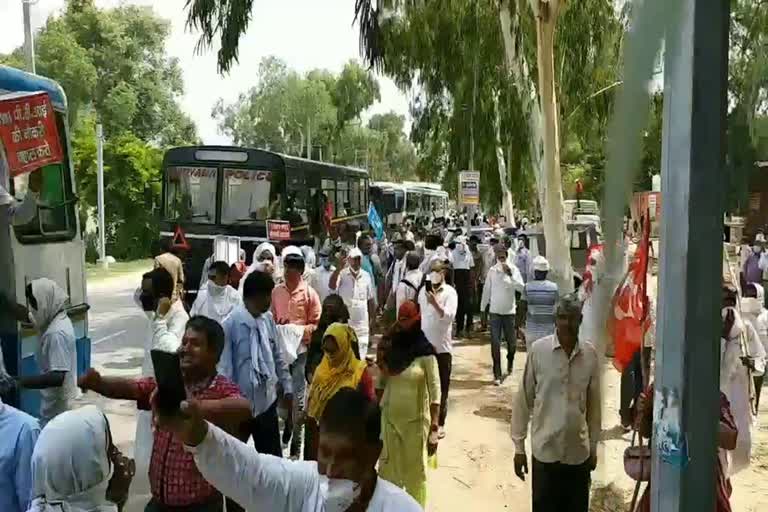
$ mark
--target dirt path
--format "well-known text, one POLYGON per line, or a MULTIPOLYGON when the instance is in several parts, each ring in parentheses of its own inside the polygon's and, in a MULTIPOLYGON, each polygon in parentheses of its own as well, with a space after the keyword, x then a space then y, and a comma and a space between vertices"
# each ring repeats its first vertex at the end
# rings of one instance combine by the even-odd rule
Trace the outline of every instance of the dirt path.
MULTIPOLYGON (((519 481, 514 474, 513 463, 514 448, 509 436, 509 423, 512 401, 522 376, 525 353, 517 353, 513 375, 500 387, 493 387, 489 340, 485 336, 480 339, 460 342, 455 345, 451 400, 447 424, 447 436, 441 443, 438 454, 438 469, 431 472, 429 487, 429 512, 449 512, 482 510, 490 512, 503 511, 525 512, 530 510, 530 483, 519 481)), ((618 428, 619 374, 607 363, 604 390, 603 436, 598 469, 593 476, 593 489, 612 483, 625 492, 625 502, 629 501, 634 483, 624 474, 622 456, 624 448, 629 445, 631 437, 618 428)), ((734 493, 731 501, 734 511, 745 512, 764 510, 768 507, 768 406, 764 406, 757 431, 753 433, 753 461, 751 467, 733 478, 734 493)))

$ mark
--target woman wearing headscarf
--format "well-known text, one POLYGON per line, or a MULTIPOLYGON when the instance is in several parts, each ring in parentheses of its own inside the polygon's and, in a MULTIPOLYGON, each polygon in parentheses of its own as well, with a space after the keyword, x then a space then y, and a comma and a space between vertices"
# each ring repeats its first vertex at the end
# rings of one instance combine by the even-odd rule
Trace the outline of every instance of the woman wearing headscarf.
MULTIPOLYGON (((50 422, 40 434, 32 456, 33 494, 29 512, 118 512, 118 506, 107 498, 107 490, 114 470, 110 456, 112 440, 107 419, 96 406, 89 405, 79 409, 63 413, 50 422)), ((123 496, 114 501, 123 501, 123 496)))
POLYGON ((244 282, 249 274, 256 270, 262 271, 272 275, 273 279, 277 282, 281 273, 279 268, 276 248, 271 243, 263 242, 254 250, 252 263, 240 280, 238 288, 242 296, 244 282))
MULTIPOLYGON (((334 294, 329 296, 322 302, 322 313, 317 328, 313 333, 308 350, 307 365, 305 370, 307 382, 311 383, 315 371, 321 362, 324 356, 323 343, 325 332, 330 325, 334 323, 338 323, 347 324, 349 320, 349 312, 343 300, 340 296, 334 294)), ((360 360, 359 345, 356 338, 352 341, 352 348, 356 358, 360 360)))
POLYGON ((308 460, 317 460, 317 453, 318 423, 329 400, 342 388, 351 388, 359 390, 368 396, 371 401, 375 400, 375 394, 373 380, 367 370, 367 365, 356 357, 351 346, 356 337, 354 330, 348 325, 340 323, 333 323, 326 329, 323 339, 323 345, 324 357, 315 372, 309 390, 307 408, 307 435, 306 444, 310 445, 304 457, 308 460))
POLYGON ((378 387, 384 391, 381 401, 383 449, 380 460, 379 472, 381 477, 403 488, 422 505, 426 507, 427 495, 427 458, 437 450, 439 423, 439 413, 441 397, 439 376, 435 349, 422 332, 418 305, 412 301, 405 301, 398 312, 398 321, 389 333, 389 345, 382 355, 382 372, 378 387))
POLYGON ((32 321, 39 334, 39 341, 35 357, 40 371, 39 375, 21 377, 17 382, 20 388, 39 389, 41 394, 40 417, 41 425, 45 425, 57 415, 70 409, 70 400, 81 396, 77 384, 77 369, 76 340, 73 326, 66 313, 66 309, 69 304, 69 298, 62 288, 50 279, 42 278, 33 281, 26 287, 26 296, 29 307, 18 305, 17 310, 20 321, 32 321))

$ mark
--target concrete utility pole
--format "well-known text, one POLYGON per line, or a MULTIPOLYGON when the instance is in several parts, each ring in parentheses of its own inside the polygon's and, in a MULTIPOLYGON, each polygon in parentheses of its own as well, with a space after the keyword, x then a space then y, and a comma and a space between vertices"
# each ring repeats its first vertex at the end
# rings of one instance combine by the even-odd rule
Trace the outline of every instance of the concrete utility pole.
POLYGON ((104 192, 103 154, 103 131, 101 123, 96 125, 97 153, 97 195, 99 231, 99 250, 100 260, 105 270, 108 269, 108 264, 106 252, 105 233, 105 215, 104 192))
POLYGON ((719 417, 719 368, 720 350, 723 211, 726 176, 724 167, 728 47, 729 0, 679 0, 681 9, 681 27, 666 34, 664 112, 662 167, 663 219, 661 229, 661 243, 656 375, 654 457, 652 475, 652 511, 657 512, 681 512, 715 510, 715 471, 719 417), (678 428, 687 444, 681 464, 674 463, 662 443, 670 439, 664 427, 678 428))
POLYGON ((24 45, 26 60, 27 71, 34 73, 36 72, 35 62, 34 41, 34 35, 31 24, 31 5, 37 1, 33 2, 30 0, 22 0, 23 12, 24 34, 25 36, 24 45))

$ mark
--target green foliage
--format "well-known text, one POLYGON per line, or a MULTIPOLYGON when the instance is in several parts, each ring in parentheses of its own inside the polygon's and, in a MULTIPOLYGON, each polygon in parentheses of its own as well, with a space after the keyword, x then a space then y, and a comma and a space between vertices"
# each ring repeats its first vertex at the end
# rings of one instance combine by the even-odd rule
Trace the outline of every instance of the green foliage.
POLYGON ((218 121, 220 131, 232 138, 236 144, 267 149, 293 155, 306 155, 307 138, 311 136, 314 157, 341 164, 367 167, 375 179, 407 179, 413 177, 417 159, 414 148, 405 138, 404 131, 405 118, 394 113, 373 116, 367 128, 361 125, 360 120, 361 113, 380 98, 378 83, 370 72, 365 70, 355 61, 348 62, 338 76, 326 70, 313 70, 302 76, 276 57, 266 57, 259 65, 257 84, 230 105, 219 99, 211 115, 218 121))
MULTIPOLYGON (((104 129, 105 194, 108 252, 118 258, 146 257, 153 240, 157 238, 156 206, 159 202, 162 149, 167 146, 196 143, 198 139, 194 123, 180 108, 178 101, 183 91, 182 75, 177 61, 167 56, 164 47, 169 34, 169 22, 156 17, 149 7, 123 6, 112 9, 97 9, 92 0, 69 0, 61 15, 50 17, 36 36, 37 72, 60 83, 68 96, 70 129, 72 136, 72 156, 80 201, 82 220, 93 214, 96 203, 96 151, 95 126, 98 118, 104 129)), ((0 55, 0 62, 23 68, 23 52, 18 49, 8 55, 0 55)))

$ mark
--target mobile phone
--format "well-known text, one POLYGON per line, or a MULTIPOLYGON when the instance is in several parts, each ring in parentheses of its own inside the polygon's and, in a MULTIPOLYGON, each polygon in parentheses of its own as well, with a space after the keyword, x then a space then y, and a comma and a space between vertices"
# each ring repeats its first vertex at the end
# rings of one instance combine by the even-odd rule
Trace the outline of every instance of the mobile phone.
POLYGON ((431 293, 433 290, 432 282, 428 279, 424 281, 424 286, 427 293, 431 293))
POLYGON ((162 413, 170 415, 176 414, 179 411, 181 402, 187 398, 178 354, 154 349, 150 351, 154 368, 155 378, 158 386, 156 398, 157 407, 162 413))

